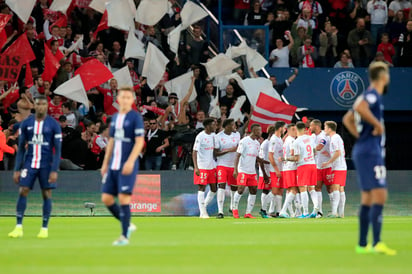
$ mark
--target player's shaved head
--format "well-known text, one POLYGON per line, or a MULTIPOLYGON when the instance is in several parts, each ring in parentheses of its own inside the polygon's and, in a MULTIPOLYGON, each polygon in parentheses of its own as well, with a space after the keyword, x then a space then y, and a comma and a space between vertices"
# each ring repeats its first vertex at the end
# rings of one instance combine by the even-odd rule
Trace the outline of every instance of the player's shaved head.
POLYGON ((321 121, 317 119, 316 119, 311 122, 311 123, 317 126, 321 127, 322 125, 321 121))
POLYGON ((325 123, 325 127, 327 127, 334 132, 336 132, 337 128, 337 123, 333 121, 326 121, 325 123))
POLYGON ((306 127, 305 123, 304 123, 300 121, 296 123, 296 127, 299 132, 301 132, 305 130, 306 128, 306 127))
POLYGON ((133 93, 134 91, 132 87, 128 86, 123 86, 119 88, 119 92, 122 91, 128 91, 133 93))
POLYGON ((254 129, 260 127, 262 127, 258 124, 252 124, 251 126, 251 130, 250 128, 251 132, 253 132, 254 129))

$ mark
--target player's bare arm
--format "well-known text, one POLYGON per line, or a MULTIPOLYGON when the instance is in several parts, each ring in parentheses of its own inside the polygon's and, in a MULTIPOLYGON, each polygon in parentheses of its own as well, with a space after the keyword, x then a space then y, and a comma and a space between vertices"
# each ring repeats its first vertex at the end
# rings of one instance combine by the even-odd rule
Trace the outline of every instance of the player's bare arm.
POLYGON ((133 171, 135 163, 143 149, 144 145, 144 137, 142 136, 137 136, 139 137, 135 137, 135 143, 133 147, 133 149, 123 167, 122 172, 123 175, 130 175, 133 171))
POLYGON ((281 173, 279 168, 278 167, 274 158, 274 154, 273 152, 269 152, 268 154, 268 158, 270 163, 275 170, 277 177, 279 178, 281 177, 281 173))
POLYGON ((263 174, 264 180, 267 183, 269 183, 269 179, 270 177, 266 174, 266 170, 264 165, 264 161, 259 161, 259 165, 261 169, 263 174))
POLYGON ((374 131, 371 133, 375 136, 379 136, 383 134, 384 130, 383 126, 379 120, 374 116, 369 107, 369 106, 368 102, 363 99, 360 99, 355 102, 354 106, 354 110, 361 116, 361 119, 370 124, 374 127, 374 131))
POLYGON ((216 149, 214 151, 214 156, 217 157, 222 156, 228 153, 235 152, 236 152, 237 148, 237 146, 226 150, 222 150, 216 149))
POLYGON ((322 167, 324 168, 328 166, 338 159, 340 157, 341 153, 341 152, 342 151, 338 150, 337 151, 336 150, 330 160, 324 163, 322 163, 322 167))
POLYGON ((236 180, 237 178, 238 172, 238 168, 239 160, 241 155, 240 153, 236 153, 234 168, 234 172, 233 175, 236 180))
POLYGON ((197 158, 197 151, 193 150, 192 155, 193 162, 194 166, 195 174, 198 176, 200 176, 200 171, 198 167, 197 158))
POLYGON ((108 165, 109 161, 111 158, 113 150, 114 144, 114 139, 111 137, 108 142, 106 149, 105 157, 104 158, 101 169, 101 175, 103 176, 107 173, 108 169, 108 165))
POLYGON ((343 119, 343 123, 344 125, 350 133, 350 134, 356 138, 359 138, 359 134, 357 130, 354 116, 354 112, 350 110, 344 115, 343 119))

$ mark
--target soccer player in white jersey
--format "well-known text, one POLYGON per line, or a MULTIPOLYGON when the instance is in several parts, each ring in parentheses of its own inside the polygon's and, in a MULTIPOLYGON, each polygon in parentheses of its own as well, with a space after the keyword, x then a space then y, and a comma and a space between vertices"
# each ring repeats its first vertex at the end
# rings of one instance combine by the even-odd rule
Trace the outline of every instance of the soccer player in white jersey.
POLYGON ((194 165, 194 184, 198 186, 198 202, 200 214, 200 218, 207 219, 209 218, 206 208, 208 203, 213 200, 217 190, 216 171, 213 152, 214 152, 214 139, 216 127, 216 119, 208 118, 203 121, 204 130, 198 134, 195 140, 192 157, 194 165), (210 185, 210 190, 205 200, 205 191, 207 185, 210 185))
POLYGON ((236 180, 233 176, 234 169, 234 165, 236 154, 237 147, 239 143, 240 139, 240 134, 236 132, 236 128, 235 123, 233 119, 226 119, 223 123, 224 130, 215 135, 214 148, 214 155, 217 160, 217 176, 218 188, 217 193, 218 213, 217 218, 224 218, 223 210, 225 197, 225 188, 227 183, 230 187, 231 196, 230 211, 233 207, 233 201, 234 195, 237 190, 236 180))
POLYGON ((330 138, 326 134, 321 128, 322 124, 320 120, 315 119, 311 122, 310 127, 312 133, 312 137, 314 141, 316 149, 315 159, 317 167, 317 184, 315 188, 315 192, 313 191, 310 192, 311 196, 316 195, 318 200, 319 210, 316 217, 319 218, 323 217, 323 212, 322 205, 323 201, 322 190, 322 186, 326 185, 329 194, 329 182, 331 178, 331 166, 322 167, 322 164, 330 159, 329 147, 330 145, 330 138))
POLYGON ((258 157, 260 146, 258 139, 261 137, 262 131, 261 126, 257 124, 253 124, 251 127, 251 134, 240 141, 235 159, 235 163, 234 176, 237 180, 238 190, 235 194, 233 206, 233 218, 239 218, 238 206, 241 197, 246 187, 248 187, 249 191, 246 213, 243 218, 256 218, 251 215, 256 199, 257 187, 256 168, 255 170, 256 160, 263 167, 264 162, 258 157))
POLYGON ((297 177, 296 173, 297 171, 297 167, 296 162, 292 161, 286 161, 293 156, 293 145, 295 141, 297 134, 296 126, 293 122, 287 126, 287 131, 288 135, 285 140, 283 146, 283 156, 279 159, 283 161, 283 168, 282 175, 284 187, 288 189, 285 201, 279 215, 280 218, 285 218, 294 217, 294 213, 291 209, 292 203, 296 197, 298 193, 297 177), (288 208, 290 212, 290 216, 287 213, 288 208))
POLYGON ((326 121, 325 124, 325 130, 326 134, 330 137, 330 152, 331 156, 330 160, 322 164, 323 168, 324 167, 332 165, 332 181, 331 185, 332 199, 332 213, 327 217, 338 217, 338 212, 340 217, 344 218, 344 210, 346 199, 346 195, 344 189, 346 183, 347 167, 345 159, 345 154, 344 143, 340 135, 336 133, 337 126, 336 122, 332 121, 326 121))
MULTIPOLYGON (((309 197, 307 191, 309 187, 313 187, 316 185, 317 173, 316 164, 314 159, 314 155, 315 151, 313 143, 311 136, 305 134, 305 130, 306 128, 304 122, 298 122, 296 125, 298 138, 295 141, 293 145, 293 156, 285 160, 297 162, 297 182, 299 189, 301 198, 301 202, 303 207, 303 214, 297 218, 309 218, 309 213, 308 209, 309 197)), ((318 210, 317 199, 313 200, 314 206, 314 211, 317 212, 318 210)))
POLYGON ((278 160, 283 156, 283 142, 282 137, 285 131, 285 122, 281 121, 275 122, 275 132, 272 136, 270 140, 269 147, 269 153, 268 157, 271 164, 270 169, 270 174, 272 185, 272 200, 275 206, 274 212, 270 212, 272 217, 278 217, 282 207, 283 185, 282 174, 281 176, 282 168, 282 162, 278 160))
MULTIPOLYGON (((258 189, 262 190, 261 199, 261 206, 260 215, 264 218, 268 218, 267 211, 272 197, 274 197, 271 192, 272 188, 270 177, 270 170, 271 164, 264 164, 264 170, 259 165, 259 174, 258 189)), ((275 132, 275 126, 271 125, 267 129, 268 138, 261 143, 259 153, 259 157, 265 161, 269 161, 268 156, 269 152, 270 140, 272 136, 275 132)))

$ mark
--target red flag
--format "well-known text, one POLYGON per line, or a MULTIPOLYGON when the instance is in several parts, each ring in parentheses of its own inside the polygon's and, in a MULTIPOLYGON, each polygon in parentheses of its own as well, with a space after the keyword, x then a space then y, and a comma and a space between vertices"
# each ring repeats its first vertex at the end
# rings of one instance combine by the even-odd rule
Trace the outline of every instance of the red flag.
POLYGON ((89 8, 89 6, 92 1, 93 0, 77 0, 73 1, 74 5, 80 8, 89 8))
POLYGON ((0 50, 1 48, 7 40, 7 35, 4 29, 8 22, 12 16, 9 14, 0 14, 0 50))
POLYGON ((143 108, 147 109, 149 111, 155 112, 154 113, 159 115, 163 115, 165 114, 165 110, 161 108, 149 106, 147 105, 143 105, 143 108))
POLYGON ((75 75, 80 75, 84 85, 86 91, 103 83, 113 78, 113 75, 109 69, 97 59, 92 60, 88 61, 81 66, 75 71, 75 75))
POLYGON ((30 65, 30 63, 26 63, 25 81, 25 85, 28 89, 29 88, 33 86, 33 80, 32 71, 30 65))
POLYGON ((50 30, 53 26, 63 27, 66 27, 68 23, 66 15, 65 15, 61 13, 59 13, 60 17, 50 26, 50 30))
POLYGON ((44 64, 44 71, 42 75, 43 80, 51 82, 56 73, 60 66, 59 60, 57 60, 49 48, 45 43, 44 46, 45 55, 44 64))
POLYGON ((290 105, 284 103, 264 93, 260 93, 255 107, 254 108, 249 124, 249 131, 251 125, 256 123, 261 125, 264 132, 269 125, 273 125, 277 121, 283 121, 287 123, 290 123, 297 108, 297 107, 290 105))
POLYGON ((9 112, 7 110, 10 105, 17 101, 20 97, 19 93, 19 89, 13 89, 2 101, 2 103, 4 107, 4 111, 5 113, 9 112))
POLYGON ((54 57, 59 61, 64 58, 66 57, 64 55, 58 48, 55 55, 54 53, 54 57))
POLYGON ((3 31, 0 31, 0 50, 7 41, 7 37, 8 38, 5 30, 1 30, 3 31))
POLYGON ((95 40, 97 36, 100 31, 110 28, 108 26, 108 17, 107 10, 105 10, 100 22, 96 30, 93 34, 93 38, 94 36, 95 40))
POLYGON ((20 73, 21 67, 28 62, 32 61, 36 59, 36 57, 33 52, 30 44, 27 38, 27 35, 23 34, 10 46, 1 54, 0 59, 0 80, 4 80, 12 82, 16 82, 20 73))

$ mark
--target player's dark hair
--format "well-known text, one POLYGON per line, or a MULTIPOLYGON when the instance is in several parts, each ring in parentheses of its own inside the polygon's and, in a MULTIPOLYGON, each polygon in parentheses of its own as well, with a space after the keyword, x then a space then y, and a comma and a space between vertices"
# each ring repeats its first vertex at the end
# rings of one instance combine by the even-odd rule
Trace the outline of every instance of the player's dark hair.
POLYGON ((369 77, 371 81, 374 81, 379 80, 380 77, 383 72, 388 72, 388 65, 382 62, 375 62, 369 66, 369 77))
POLYGON ((316 125, 321 127, 322 125, 321 121, 317 119, 314 119, 311 123, 315 124, 316 125))
POLYGON ((261 127, 259 124, 252 124, 250 128, 251 133, 254 129, 254 128, 261 127))
POLYGON ((277 121, 275 124, 275 131, 279 130, 279 129, 284 127, 286 123, 282 121, 277 121))
POLYGON ((43 95, 39 95, 35 97, 35 101, 38 100, 43 100, 48 101, 47 96, 43 95))
POLYGON ((290 123, 287 127, 287 129, 289 129, 293 127, 296 127, 296 124, 294 123, 290 123))
POLYGON ((224 128, 229 125, 233 123, 234 121, 234 119, 227 119, 223 122, 222 127, 224 128))
POLYGON ((273 135, 275 133, 276 129, 277 128, 273 125, 269 125, 271 126, 268 126, 267 131, 268 135, 273 135))
POLYGON ((325 125, 333 131, 336 132, 337 128, 337 123, 333 121, 327 121, 326 120, 325 125))
POLYGON ((207 118, 203 121, 203 125, 205 128, 213 123, 215 120, 214 118, 207 118))
POLYGON ((304 123, 300 121, 296 123, 297 130, 300 131, 304 130, 306 127, 305 123, 304 123))

